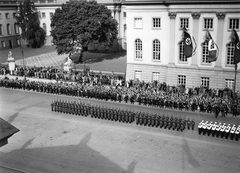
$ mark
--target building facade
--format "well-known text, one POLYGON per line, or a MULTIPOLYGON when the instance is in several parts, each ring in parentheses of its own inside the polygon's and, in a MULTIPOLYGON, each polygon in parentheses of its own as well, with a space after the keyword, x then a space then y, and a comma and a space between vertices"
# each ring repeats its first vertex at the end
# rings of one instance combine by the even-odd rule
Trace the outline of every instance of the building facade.
POLYGON ((16 25, 16 21, 15 17, 17 9, 16 5, 16 1, 3 1, 1 0, 0 3, 0 50, 2 50, 14 48, 19 46, 20 45, 19 32, 19 28, 17 24, 16 25))
MULTIPOLYGON (((19 32, 14 32, 16 27, 15 22, 14 16, 17 12, 17 8, 19 3, 25 0, 14 0, 10 1, 6 0, 0 0, 0 40, 2 44, 0 46, 0 50, 5 49, 10 49, 19 46, 19 36, 19 32), (7 27, 11 27, 11 33, 7 33, 7 27), (4 17, 9 13, 10 18, 4 17)), ((123 5, 121 0, 96 0, 98 3, 106 5, 110 10, 111 8, 113 18, 116 19, 119 24, 119 33, 118 38, 115 42, 112 49, 114 51, 121 51, 127 48, 126 37, 126 17, 125 6, 123 5)), ((61 8, 61 5, 70 0, 32 0, 34 3, 37 10, 39 14, 40 20, 40 25, 46 32, 46 40, 45 45, 51 45, 52 38, 51 35, 51 17, 54 13, 57 8, 61 8)), ((96 44, 90 45, 90 49, 101 49, 96 42, 96 44)))
MULTIPOLYGON (((208 1, 192 0, 193 1, 183 0, 176 1, 170 0, 163 1, 143 0, 139 1, 127 0, 125 2, 127 17, 126 23, 127 27, 127 61, 126 80, 135 79, 148 82, 155 80, 166 83, 172 86, 185 85, 186 87, 205 86, 212 88, 223 88, 227 87, 232 88, 234 84, 235 73, 233 59, 234 46, 230 38, 233 28, 240 36, 239 20, 240 22, 240 1, 236 1, 212 0, 208 1), (197 44, 196 52, 191 58, 186 58, 183 52, 182 32, 182 28, 186 28, 188 33, 195 38, 192 40, 197 44), (206 33, 208 29, 213 39, 217 43, 219 50, 217 62, 208 63, 208 45, 206 41, 206 33)), ((240 67, 238 67, 236 89, 240 91, 240 67)))
MULTIPOLYGON (((118 38, 115 42, 112 48, 112 50, 117 51, 126 50, 127 45, 126 42, 126 15, 125 8, 122 4, 122 0, 96 0, 98 3, 106 5, 112 12, 112 15, 114 19, 116 19, 119 24, 118 28, 119 32, 118 38)), ((40 19, 40 24, 41 26, 46 32, 47 37, 46 42, 47 45, 51 45, 51 39, 52 41, 51 34, 51 26, 50 28, 51 21, 51 17, 54 13, 57 8, 60 8, 62 3, 65 3, 70 0, 47 0, 49 1, 41 0, 34 0, 35 4, 36 7, 39 13, 40 19)), ((100 47, 99 47, 98 43, 94 43, 96 44, 90 45, 89 49, 105 49, 100 47)))
MULTIPOLYGON (((105 5, 112 10, 112 17, 118 21, 119 36, 114 45, 113 49, 118 50, 127 50, 126 76, 126 80, 137 79, 148 82, 156 80, 160 82, 165 82, 170 85, 184 85, 188 87, 199 86, 207 86, 211 88, 216 88, 233 87, 235 74, 233 59, 234 46, 230 38, 231 33, 234 28, 240 36, 240 1, 236 0, 168 0, 163 1, 159 0, 96 0, 97 2, 105 5), (190 58, 186 58, 183 53, 182 28, 186 28, 188 33, 193 37, 197 47, 194 55, 190 58), (208 63, 208 52, 206 38, 206 33, 207 29, 218 46, 219 50, 217 61, 208 63)), ((15 47, 19 45, 19 31, 15 26, 14 16, 17 11, 17 7, 18 1, 15 0, 9 1, 0 0, 0 49, 7 49, 15 47)), ((51 46, 51 17, 57 8, 60 8, 62 3, 66 3, 67 0, 33 0, 40 16, 40 24, 47 34, 46 44, 51 46)), ((238 67, 236 85, 238 90, 240 90, 240 67, 238 67)), ((98 44, 91 45, 91 49, 99 49, 98 44)))

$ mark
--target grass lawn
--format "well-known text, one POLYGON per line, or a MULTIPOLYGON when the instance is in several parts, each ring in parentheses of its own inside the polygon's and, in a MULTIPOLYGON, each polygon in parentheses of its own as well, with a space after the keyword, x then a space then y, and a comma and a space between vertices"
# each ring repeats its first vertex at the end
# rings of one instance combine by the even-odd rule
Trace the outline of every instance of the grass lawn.
MULTIPOLYGON (((56 50, 54 46, 44 46, 41 48, 36 49, 28 48, 25 46, 24 47, 24 58, 26 58, 39 55, 42 54, 54 52, 56 52, 56 50)), ((6 62, 6 59, 7 61, 9 51, 13 52, 12 53, 13 58, 16 60, 22 59, 21 49, 19 48, 15 48, 13 49, 1 50, 0 53, 0 63, 6 62)))
MULTIPOLYGON (((116 72, 125 73, 126 71, 126 52, 109 53, 91 52, 86 52, 84 56, 85 56, 86 60, 85 61, 85 65, 89 66, 90 70, 99 71, 116 72)), ((54 46, 44 46, 44 47, 37 49, 35 49, 24 47, 24 54, 25 62, 27 61, 29 65, 27 66, 34 66, 31 63, 38 61, 43 62, 41 63, 45 65, 43 66, 49 66, 46 64, 58 61, 62 59, 61 56, 56 55, 52 56, 54 55, 49 56, 49 53, 56 53, 56 50, 54 46)), ((14 48, 16 49, 11 49, 12 53, 12 55, 15 59, 16 63, 18 61, 22 62, 22 58, 21 49, 19 48, 14 48)), ((10 49, 6 50, 4 50, 0 51, 0 63, 6 62, 10 49)), ((63 62, 58 62, 58 64, 60 63, 61 64, 63 62)), ((81 65, 76 65, 79 66, 83 66, 81 65)), ((48 65, 51 66, 51 64, 48 65)))

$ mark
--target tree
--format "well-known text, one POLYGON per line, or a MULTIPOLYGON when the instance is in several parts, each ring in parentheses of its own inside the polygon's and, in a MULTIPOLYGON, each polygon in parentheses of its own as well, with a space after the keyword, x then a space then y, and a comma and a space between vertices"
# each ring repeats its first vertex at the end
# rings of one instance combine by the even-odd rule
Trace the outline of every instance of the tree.
POLYGON ((88 2, 84 0, 82 1, 72 1, 62 4, 61 8, 56 9, 55 13, 52 18, 51 23, 52 30, 51 34, 53 38, 53 44, 56 45, 57 53, 60 54, 70 54, 70 58, 76 62, 73 58, 77 58, 77 64, 83 62, 82 56, 84 51, 88 51, 88 46, 96 41, 100 44, 106 47, 111 47, 114 41, 117 37, 118 32, 117 27, 117 21, 112 17, 111 12, 107 7, 98 3, 94 1, 88 2))
POLYGON ((27 46, 33 48, 39 48, 43 46, 45 41, 46 35, 46 33, 43 28, 40 27, 40 22, 37 10, 36 9, 34 4, 35 3, 30 0, 27 0, 20 3, 19 8, 18 14, 16 17, 17 23, 20 27, 22 31, 21 35, 22 39, 26 39, 27 41, 27 46))

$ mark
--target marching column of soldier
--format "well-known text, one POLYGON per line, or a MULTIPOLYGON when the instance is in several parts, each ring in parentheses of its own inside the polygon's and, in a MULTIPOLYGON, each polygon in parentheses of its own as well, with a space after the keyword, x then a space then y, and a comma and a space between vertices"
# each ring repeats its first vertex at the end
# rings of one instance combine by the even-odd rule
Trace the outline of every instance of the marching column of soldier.
POLYGON ((79 101, 72 101, 56 100, 58 101, 53 101, 51 104, 51 110, 55 112, 57 112, 82 116, 90 116, 91 118, 106 119, 104 120, 116 121, 126 123, 131 123, 135 122, 138 125, 168 129, 170 130, 170 129, 179 131, 190 130, 194 130, 195 124, 195 122, 192 118, 192 120, 179 117, 174 117, 172 116, 155 114, 142 112, 136 112, 124 109, 116 108, 109 108, 101 106, 93 105, 79 101))
POLYGON ((211 122, 202 120, 198 125, 198 132, 200 136, 201 134, 210 136, 215 137, 219 137, 224 138, 238 141, 240 136, 240 125, 230 124, 214 122, 210 121, 211 122))

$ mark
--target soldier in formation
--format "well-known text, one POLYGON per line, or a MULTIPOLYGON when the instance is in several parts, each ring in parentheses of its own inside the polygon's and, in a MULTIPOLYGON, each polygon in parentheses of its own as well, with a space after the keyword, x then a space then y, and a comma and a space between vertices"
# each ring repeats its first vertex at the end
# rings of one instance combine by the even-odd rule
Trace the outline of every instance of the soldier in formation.
POLYGON ((135 121, 137 125, 140 125, 152 127, 157 127, 166 129, 171 130, 184 131, 185 129, 190 129, 194 130, 195 123, 193 119, 191 122, 189 118, 188 121, 189 127, 187 128, 187 122, 184 118, 172 117, 174 116, 169 117, 168 115, 161 115, 149 113, 141 112, 136 112, 123 109, 109 108, 101 106, 87 104, 83 102, 79 101, 72 101, 56 100, 51 103, 51 110, 55 112, 65 113, 68 114, 85 116, 89 116, 93 118, 103 119, 112 121, 116 121, 126 123, 132 123, 135 121))
POLYGON ((230 138, 232 140, 236 139, 234 140, 238 141, 240 136, 239 137, 240 129, 240 125, 236 126, 234 123, 233 125, 224 123, 219 123, 215 122, 215 123, 202 120, 198 125, 198 131, 199 135, 201 134, 211 136, 211 134, 214 138, 214 136, 223 138, 227 139, 230 138))

